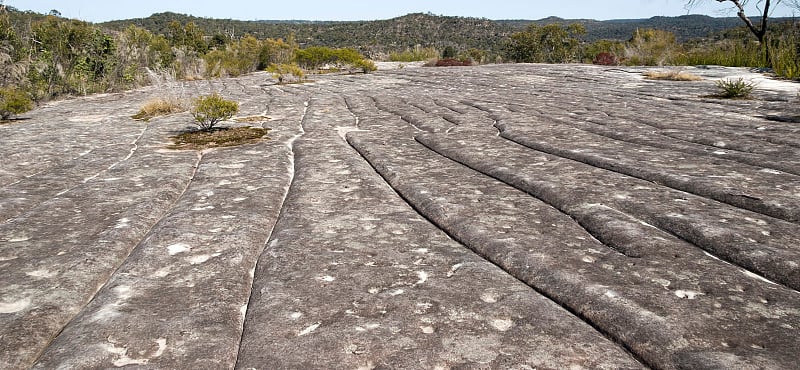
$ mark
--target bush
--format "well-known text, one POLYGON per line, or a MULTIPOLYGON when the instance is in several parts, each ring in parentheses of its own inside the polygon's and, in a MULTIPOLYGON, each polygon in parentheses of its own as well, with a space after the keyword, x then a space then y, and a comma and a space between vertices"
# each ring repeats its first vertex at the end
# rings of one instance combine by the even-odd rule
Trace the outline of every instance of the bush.
POLYGON ((614 54, 607 52, 602 52, 597 54, 592 63, 597 65, 610 66, 615 66, 620 64, 617 58, 614 54))
POLYGON ((741 77, 736 80, 720 80, 716 81, 716 85, 720 90, 717 96, 730 99, 737 98, 748 98, 756 86, 754 83, 746 81, 741 77))
POLYGON ((678 46, 675 35, 668 31, 652 29, 647 29, 641 30, 637 29, 634 34, 631 40, 627 43, 625 51, 628 65, 657 65, 659 66, 670 63, 674 53, 678 46))
POLYGON ((277 78, 279 84, 283 84, 285 80, 288 75, 294 76, 298 81, 302 81, 305 74, 299 66, 295 64, 272 64, 267 68, 267 72, 269 72, 276 80, 277 78))
POLYGON ((437 60, 434 66, 439 67, 464 66, 471 66, 472 62, 469 60, 462 60, 454 59, 450 58, 452 59, 443 59, 437 60))
POLYGON ((9 119, 12 115, 16 115, 24 113, 33 109, 33 103, 32 101, 25 92, 12 88, 0 88, 0 117, 4 120, 9 119))
POLYGON ((404 51, 400 52, 392 52, 389 56, 389 60, 393 62, 404 62, 427 61, 433 59, 438 59, 439 53, 436 49, 431 47, 423 48, 418 45, 412 49, 408 49, 404 51))
POLYGON ((192 113, 196 122, 202 131, 209 131, 219 122, 229 119, 239 111, 239 104, 234 101, 226 100, 216 93, 208 96, 202 96, 197 99, 192 109, 192 113))
POLYGON ((525 63, 566 63, 579 61, 580 43, 579 37, 587 33, 583 24, 575 23, 565 26, 557 23, 540 26, 532 23, 523 31, 512 34, 503 47, 503 59, 525 63))
POLYGON ((370 60, 366 59, 362 59, 353 63, 353 67, 359 68, 364 74, 369 73, 377 70, 378 69, 374 62, 370 60))

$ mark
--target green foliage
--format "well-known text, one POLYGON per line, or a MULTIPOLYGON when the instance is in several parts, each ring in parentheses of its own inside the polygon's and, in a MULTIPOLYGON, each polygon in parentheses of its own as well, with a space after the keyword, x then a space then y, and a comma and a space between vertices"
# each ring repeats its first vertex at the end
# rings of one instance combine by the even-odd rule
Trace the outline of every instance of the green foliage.
POLYGON ((599 55, 606 53, 616 58, 623 56, 625 51, 625 43, 617 40, 597 40, 597 41, 584 45, 582 53, 584 63, 591 63, 595 61, 599 55))
POLYGON ((430 47, 424 48, 417 44, 414 48, 410 48, 403 51, 390 53, 389 60, 395 62, 405 62, 426 61, 438 58, 439 54, 435 48, 430 47))
POLYGON ((779 33, 773 33, 773 36, 767 40, 771 45, 769 49, 771 55, 772 67, 775 73, 779 76, 796 80, 800 79, 800 23, 795 23, 790 25, 786 25, 779 33))
POLYGON ((716 85, 719 90, 718 96, 722 98, 748 98, 756 86, 753 82, 746 81, 741 77, 736 80, 728 79, 716 81, 716 85))
POLYGON ((204 57, 207 66, 206 75, 209 77, 222 77, 231 76, 235 77, 258 70, 260 65, 265 62, 261 60, 262 55, 262 51, 265 47, 261 42, 252 36, 248 35, 237 42, 232 43, 224 49, 213 50, 207 53, 204 57))
POLYGON ((457 53, 456 49, 452 46, 447 45, 449 46, 445 47, 442 53, 442 58, 445 59, 454 59, 457 57, 457 53))
POLYGON ((478 49, 472 48, 464 52, 458 57, 463 60, 470 60, 474 64, 484 64, 488 62, 489 57, 489 53, 485 50, 478 49))
POLYGON ((534 63, 567 63, 579 60, 580 44, 578 37, 586 33, 584 26, 578 23, 571 24, 565 27, 557 23, 540 26, 531 23, 524 31, 512 34, 505 46, 503 54, 504 58, 511 61, 534 63))
POLYGON ((675 53, 671 59, 672 63, 676 65, 717 65, 733 67, 750 67, 763 66, 765 61, 760 47, 757 42, 746 40, 739 40, 727 39, 709 43, 700 43, 696 42, 684 44, 682 52, 675 53))
POLYGON ((359 69, 365 72, 365 73, 376 69, 373 63, 362 56, 357 50, 350 48, 335 49, 324 47, 309 47, 309 48, 298 50, 296 54, 297 63, 303 68, 313 70, 319 69, 326 67, 337 69, 352 67, 359 69))
POLYGON ((298 82, 302 80, 305 75, 303 71, 298 65, 294 64, 272 64, 265 70, 268 72, 276 79, 277 79, 279 84, 284 84, 288 76, 293 76, 298 82))
POLYGON ((12 116, 24 113, 33 109, 33 103, 26 93, 14 88, 0 88, 0 116, 4 121, 12 116))
POLYGON ((378 69, 374 62, 368 59, 362 59, 353 63, 353 67, 360 69, 364 74, 369 73, 377 70, 378 69))
POLYGON ((234 101, 226 100, 215 92, 211 95, 207 96, 202 96, 195 100, 194 105, 191 110, 193 116, 201 131, 210 131, 219 122, 229 119, 239 111, 239 104, 234 101))
POLYGON ((627 65, 647 65, 651 66, 655 65, 660 66, 670 63, 674 52, 679 48, 674 34, 668 31, 652 29, 636 30, 633 36, 626 44, 625 55, 627 65))

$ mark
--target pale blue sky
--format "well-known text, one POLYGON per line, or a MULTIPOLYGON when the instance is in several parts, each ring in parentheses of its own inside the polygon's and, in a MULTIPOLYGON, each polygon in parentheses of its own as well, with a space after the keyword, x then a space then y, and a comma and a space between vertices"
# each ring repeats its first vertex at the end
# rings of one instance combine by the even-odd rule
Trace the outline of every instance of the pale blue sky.
MULTIPOLYGON (((146 17, 154 13, 167 11, 211 18, 227 18, 243 20, 273 19, 334 20, 363 20, 386 19, 417 12, 429 12, 443 15, 480 17, 492 19, 540 19, 550 16, 597 19, 648 18, 654 16, 675 16, 687 14, 705 14, 715 16, 736 16, 728 2, 722 4, 712 0, 706 0, 704 4, 687 11, 684 0, 517 0, 374 0, 370 1, 342 0, 268 0, 264 1, 244 0, 84 0, 0 0, 8 6, 45 13, 53 9, 60 11, 63 16, 94 22, 122 19, 146 17)), ((793 10, 786 7, 779 7, 772 16, 793 16, 793 10)), ((754 7, 750 7, 749 13, 758 14, 754 7)), ((794 11, 800 17, 800 12, 794 11)))

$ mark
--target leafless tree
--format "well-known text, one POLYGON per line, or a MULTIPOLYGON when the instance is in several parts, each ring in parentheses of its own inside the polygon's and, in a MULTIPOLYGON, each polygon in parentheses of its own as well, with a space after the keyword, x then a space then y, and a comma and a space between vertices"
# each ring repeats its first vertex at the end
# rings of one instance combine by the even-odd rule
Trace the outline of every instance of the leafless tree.
MULTIPOLYGON (((738 17, 745 23, 748 28, 756 37, 764 50, 766 60, 769 66, 771 62, 768 48, 769 46, 766 40, 768 28, 768 20, 771 14, 770 12, 783 3, 783 5, 795 8, 800 10, 800 0, 759 0, 755 1, 756 8, 761 13, 761 19, 759 25, 754 24, 750 18, 746 14, 745 7, 751 1, 745 0, 714 0, 720 3, 729 2, 736 8, 738 17)), ((687 3, 687 10, 704 1, 705 0, 689 0, 687 3)))

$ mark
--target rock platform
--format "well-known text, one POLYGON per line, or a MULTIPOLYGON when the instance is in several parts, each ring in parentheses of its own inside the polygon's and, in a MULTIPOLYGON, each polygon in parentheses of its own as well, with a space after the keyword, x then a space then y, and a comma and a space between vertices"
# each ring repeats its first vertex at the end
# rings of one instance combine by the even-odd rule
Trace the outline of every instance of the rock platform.
POLYGON ((523 64, 444 68, 405 68, 364 75, 319 75, 306 84, 277 85, 263 72, 235 79, 169 83, 134 91, 51 102, 0 128, 0 369, 95 369, 121 367, 171 369, 382 369, 536 369, 549 368, 624 369, 653 368, 800 369, 800 129, 796 83, 767 80, 741 69, 710 67, 688 69, 706 79, 693 82, 643 80, 643 68, 523 64), (141 122, 130 118, 147 100, 158 97, 190 98, 214 92, 241 103, 240 115, 269 117, 256 125, 270 129, 268 140, 248 145, 199 151, 169 149, 171 137, 192 127, 191 115, 183 113, 141 122), (713 79, 740 76, 764 80, 750 100, 715 100, 713 79))

